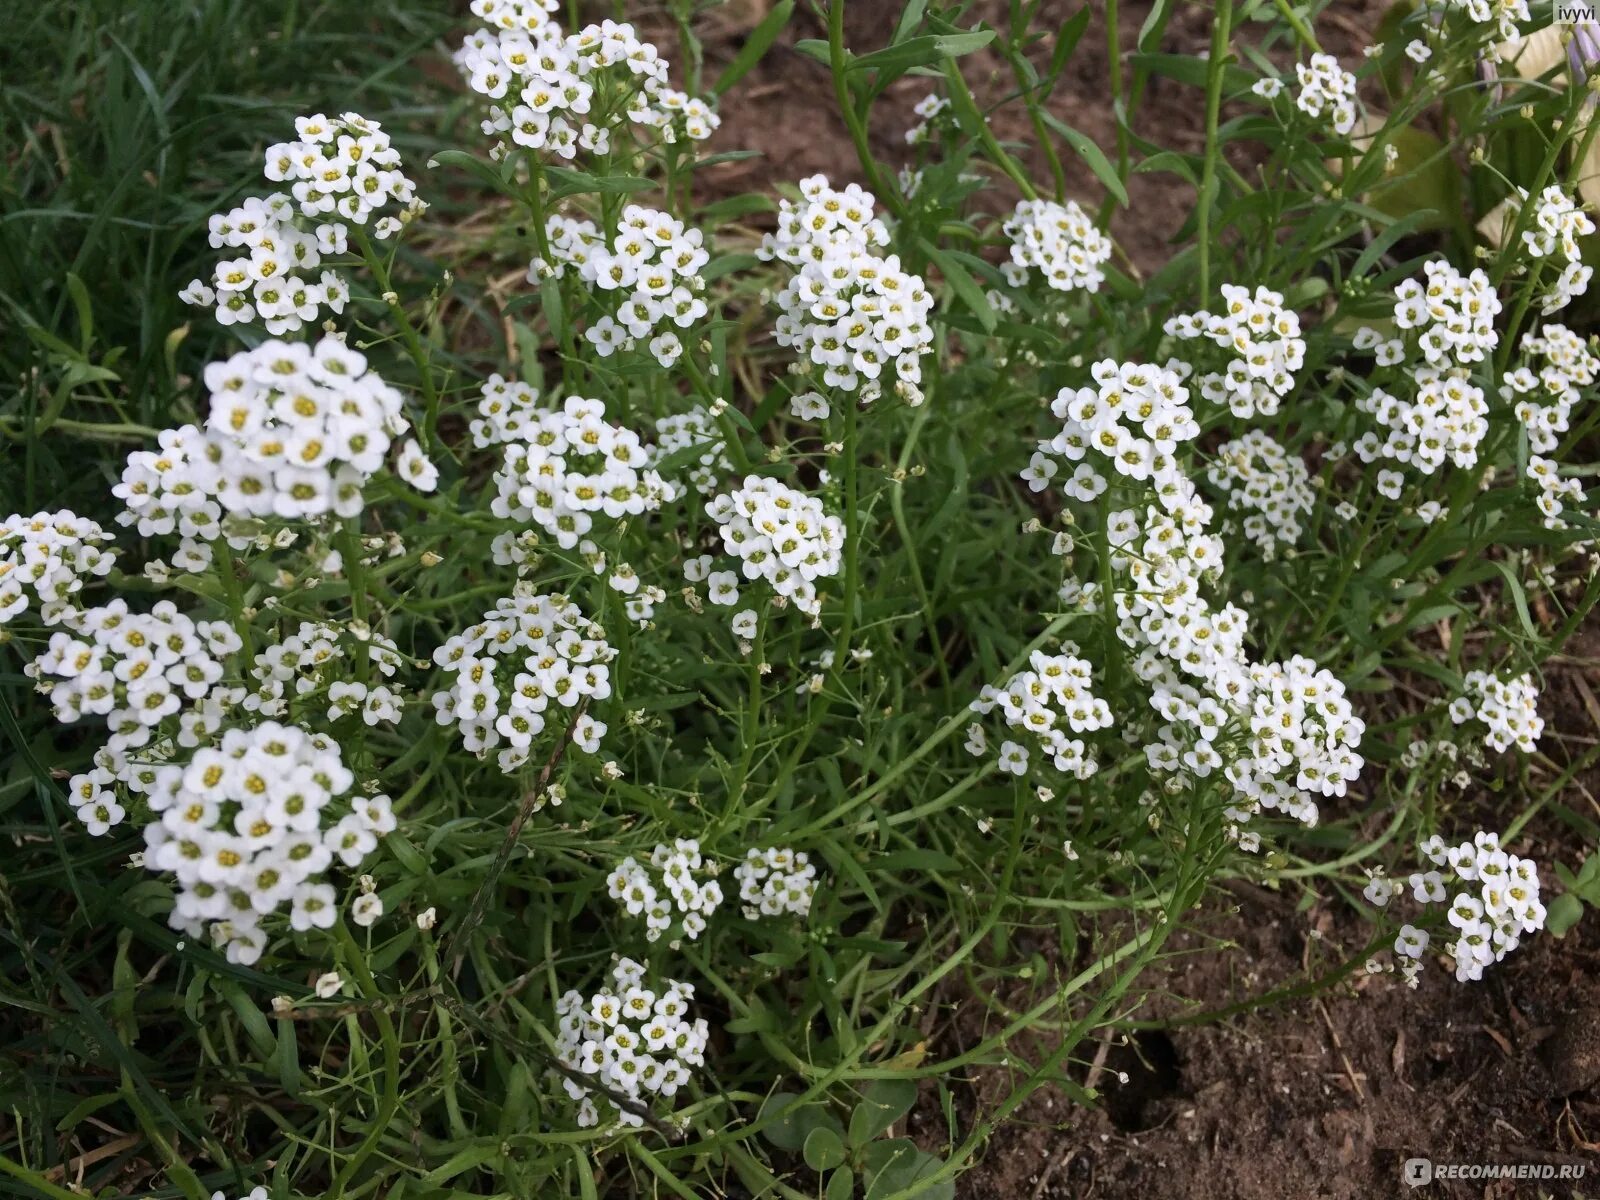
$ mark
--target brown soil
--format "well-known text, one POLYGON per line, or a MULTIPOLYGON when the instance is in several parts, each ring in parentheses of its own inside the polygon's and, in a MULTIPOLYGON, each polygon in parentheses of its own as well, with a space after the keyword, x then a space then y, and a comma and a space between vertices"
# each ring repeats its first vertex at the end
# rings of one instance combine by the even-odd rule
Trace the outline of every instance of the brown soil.
MULTIPOLYGON (((1152 998, 1137 1016, 1175 1022, 1130 1044, 1106 1045, 1099 1068, 1082 1064, 1106 1098, 1096 1111, 1074 1106, 1059 1093, 1040 1092, 995 1136, 979 1166, 958 1181, 957 1194, 974 1200, 1066 1197, 1284 1200, 1404 1195, 1405 1159, 1587 1166, 1583 1183, 1437 1182, 1415 1195, 1464 1197, 1600 1194, 1600 933, 1591 916, 1563 940, 1536 936, 1479 984, 1458 985, 1447 969, 1432 963, 1414 992, 1390 976, 1356 976, 1334 989, 1208 1024, 1182 1021, 1303 980, 1359 952, 1367 931, 1336 898, 1296 914, 1289 899, 1251 891, 1214 906, 1168 944, 1176 952, 1143 981, 1152 998)), ((716 167, 706 181, 719 195, 765 189, 821 171, 837 181, 862 179, 824 67, 792 49, 796 40, 827 35, 802 4, 778 47, 725 98, 716 149, 760 147, 765 157, 716 167)), ((1111 231, 1139 269, 1159 267, 1193 200, 1168 177, 1134 176, 1129 207, 1115 211, 1111 231)), ((1052 102, 1054 111, 1105 149, 1115 145, 1101 6, 1052 102)), ((1555 711, 1549 737, 1591 744, 1600 716, 1585 677, 1594 678, 1600 640, 1592 637, 1553 672, 1545 695, 1555 711)), ((1166 147, 1194 151, 1203 141, 1197 92, 1155 77, 1138 114, 1138 130, 1166 147)), ((871 143, 882 162, 909 163, 902 136, 931 81, 908 77, 894 84, 874 113, 871 143)), ((1319 19, 1325 48, 1353 64, 1386 6, 1374 0, 1341 0, 1319 19)), ((735 0, 709 17, 707 72, 718 70, 766 9, 766 0, 735 0)), ((846 44, 863 52, 886 44, 901 4, 862 0, 848 8, 846 44)), ((1210 5, 1179 5, 1160 49, 1190 54, 1203 53, 1209 39, 1210 5)), ((1577 863, 1580 839, 1552 820, 1533 825, 1538 857, 1577 863)), ((964 1120, 1007 1095, 1011 1081, 996 1072, 975 1076, 962 1099, 964 1120)), ((963 64, 981 99, 1004 88, 995 56, 979 53, 963 64)), ((1104 195, 1086 167, 1066 154, 1072 195, 1094 206, 1104 195)), ((1032 142, 1024 113, 1006 108, 994 118, 999 138, 1032 142)), ((1600 816, 1594 776, 1574 784, 1565 802, 1592 817, 1600 816)), ((911 1132, 935 1147, 943 1119, 933 1107, 913 1114, 911 1132)), ((1123 47, 1132 46, 1150 5, 1123 0, 1123 47)), ((1077 0, 1045 0, 1038 23, 1053 26, 1078 10, 1077 0)), ((952 1051, 977 1033, 957 1018, 952 1051)), ((977 13, 1006 6, 980 1, 977 13)))

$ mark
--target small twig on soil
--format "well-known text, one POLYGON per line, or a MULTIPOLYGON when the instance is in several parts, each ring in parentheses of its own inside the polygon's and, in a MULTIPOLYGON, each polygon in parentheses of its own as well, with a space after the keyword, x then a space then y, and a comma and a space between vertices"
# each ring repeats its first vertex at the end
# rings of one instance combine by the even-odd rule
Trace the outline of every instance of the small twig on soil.
POLYGON ((1357 1098, 1365 1103, 1366 1097, 1360 1079, 1343 1047, 1342 1041, 1323 1002, 1319 999, 1315 1002, 1318 1010, 1328 1028, 1333 1045, 1343 1066, 1345 1076, 1351 1084, 1357 1098))

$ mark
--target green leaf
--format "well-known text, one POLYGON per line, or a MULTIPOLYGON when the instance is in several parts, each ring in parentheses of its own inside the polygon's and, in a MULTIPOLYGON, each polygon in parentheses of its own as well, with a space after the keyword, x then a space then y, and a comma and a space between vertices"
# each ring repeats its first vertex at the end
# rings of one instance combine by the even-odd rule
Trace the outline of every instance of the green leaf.
POLYGON ((1094 141, 1057 118, 1049 112, 1041 110, 1041 115, 1046 123, 1066 140, 1079 154, 1096 178, 1124 208, 1129 204, 1129 195, 1115 168, 1094 141))
POLYGON ((848 1166, 841 1166, 833 1174, 829 1180, 824 1193, 825 1200, 850 1200, 854 1193, 854 1174, 848 1166))
POLYGON ((794 9, 794 0, 778 0, 778 2, 762 21, 747 36, 739 51, 717 79, 712 88, 713 94, 720 97, 748 73, 760 60, 790 20, 794 9))
POLYGON ((648 180, 640 177, 623 175, 597 176, 585 172, 557 166, 545 166, 544 172, 551 182, 551 199, 560 199, 575 195, 591 194, 612 195, 626 195, 648 190, 655 186, 648 180))
POLYGON ((998 317, 987 297, 968 271, 948 253, 941 250, 924 237, 919 243, 931 261, 936 264, 954 291, 987 332, 993 332, 998 317))
MULTIPOLYGON (((1168 53, 1140 53, 1129 55, 1130 65, 1203 89, 1207 84, 1208 65, 1204 59, 1192 56, 1168 53)), ((1242 91, 1250 87, 1255 78, 1252 73, 1234 64, 1228 64, 1223 69, 1224 94, 1242 91)))
POLYGON ((849 1145, 857 1150, 879 1136, 910 1110, 917 1098, 917 1084, 909 1079, 871 1080, 860 1102, 851 1114, 849 1126, 849 1145))
POLYGON ((846 1159, 845 1146, 839 1135, 832 1129, 825 1127, 816 1127, 808 1134, 803 1145, 803 1157, 808 1166, 820 1173, 840 1166, 846 1159))
POLYGON ((762 1107, 759 1119, 764 1122, 776 1116, 771 1125, 764 1125, 764 1136, 773 1146, 792 1152, 799 1152, 814 1129, 827 1128, 842 1136, 842 1127, 821 1103, 814 1101, 803 1104, 796 1103, 800 1098, 797 1093, 779 1092, 769 1097, 762 1107))
POLYGON ((66 283, 77 313, 80 331, 80 349, 86 356, 93 339, 93 315, 92 304, 88 291, 80 277, 76 273, 68 272, 66 276, 66 283))
POLYGON ((1545 930, 1556 937, 1561 938, 1581 919, 1584 909, 1582 901, 1573 893, 1567 892, 1557 897, 1549 904, 1546 915, 1545 930))
POLYGON ((925 35, 909 39, 863 56, 856 57, 846 66, 850 72, 872 69, 879 73, 877 82, 879 86, 906 73, 913 68, 929 66, 978 51, 994 39, 993 31, 984 30, 970 33, 925 35))
POLYGON ((436 152, 430 159, 430 166, 449 166, 465 170, 494 191, 507 195, 515 195, 513 190, 496 165, 462 150, 449 149, 436 152))
POLYGON ((1086 3, 1075 15, 1062 24, 1055 34, 1056 43, 1051 56, 1048 71, 1048 83, 1053 88, 1068 59, 1077 46, 1087 28, 1093 14, 1091 6, 1086 3))
POLYGON ((1511 596, 1517 615, 1525 633, 1536 639, 1540 636, 1532 619, 1523 585, 1509 565, 1502 560, 1494 560, 1493 565, 1505 579, 1508 591, 1511 596))

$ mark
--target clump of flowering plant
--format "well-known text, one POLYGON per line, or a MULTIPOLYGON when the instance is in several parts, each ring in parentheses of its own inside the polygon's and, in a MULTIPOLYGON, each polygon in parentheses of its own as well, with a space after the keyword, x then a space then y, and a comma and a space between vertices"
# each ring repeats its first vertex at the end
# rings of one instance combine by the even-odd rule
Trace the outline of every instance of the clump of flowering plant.
POLYGON ((785 1, 722 66, 689 4, 668 5, 683 45, 672 66, 643 20, 575 26, 555 0, 473 0, 454 87, 484 136, 441 146, 416 113, 309 115, 261 140, 277 191, 194 227, 210 268, 182 294, 216 313, 223 351, 162 343, 190 374, 149 425, 95 418, 129 399, 77 363, 53 407, 0 417, 4 437, 97 458, 51 498, 32 479, 0 530, 0 646, 14 665, 1 718, 29 778, 0 780, 0 804, 44 803, 16 853, 86 858, 40 928, 116 929, 89 1042, 138 1033, 120 1091, 72 1100, 150 1138, 139 1160, 192 1200, 274 1170, 274 1193, 599 1195, 635 1173, 665 1191, 947 1197, 1006 1115, 1054 1080, 1126 1016, 1147 1019, 1143 980, 1199 908, 1242 885, 1377 915, 1376 964, 1408 981, 1515 974, 1517 945, 1573 916, 1531 859, 1548 801, 1579 771, 1546 682, 1600 597, 1589 480, 1600 366, 1588 308, 1583 166, 1600 134, 1581 91, 1502 78, 1540 143, 1513 178, 1478 152, 1509 101, 1467 82, 1530 17, 1519 4, 1441 6, 1363 64, 1329 55, 1299 10, 1215 6, 1211 56, 1110 55, 1125 136, 1154 69, 1197 86, 1195 135, 1168 148, 1129 135, 1097 148, 1050 97, 1066 61, 1039 63, 1028 18, 959 30, 962 6, 904 5, 877 45, 847 45, 842 2, 795 55, 825 61, 856 166, 728 196, 736 154, 717 108, 793 14, 785 1), (1155 262, 1111 234, 1135 176, 1184 194, 1194 216, 1155 262), (950 1110, 948 1142, 886 1135, 957 1074, 990 1067, 1011 1092, 950 1110), (892 163, 874 157, 875 101, 907 74, 939 78, 892 163), (159 1038, 196 1049, 194 1073, 134 1077, 159 1038), (1004 1010, 1003 1021, 938 1020, 931 1006, 1004 1010), (1016 78, 998 88, 965 57, 982 50, 1016 78), (1074 944, 1017 969, 1017 944, 1057 945, 1074 944), (1438 830, 1504 828, 1449 847, 1438 830))

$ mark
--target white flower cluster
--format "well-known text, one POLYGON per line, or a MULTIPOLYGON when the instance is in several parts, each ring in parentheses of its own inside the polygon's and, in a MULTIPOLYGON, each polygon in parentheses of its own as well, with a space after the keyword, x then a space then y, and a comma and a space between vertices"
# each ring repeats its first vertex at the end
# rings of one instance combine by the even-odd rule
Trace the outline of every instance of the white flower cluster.
POLYGON ((494 102, 482 126, 485 135, 498 137, 493 154, 498 159, 510 150, 505 141, 572 161, 580 149, 602 156, 612 152, 611 138, 630 124, 640 130, 658 130, 661 142, 705 141, 718 129, 721 120, 707 103, 668 86, 669 66, 654 44, 641 40, 631 24, 605 20, 568 37, 549 17, 543 4, 532 3, 511 14, 500 4, 492 14, 480 13, 490 26, 470 36, 454 57, 458 68, 473 90, 494 102))
POLYGON ((1184 340, 1205 337, 1233 354, 1224 371, 1202 374, 1197 381, 1200 394, 1209 401, 1227 404, 1233 415, 1241 419, 1275 415, 1294 386, 1296 374, 1304 364, 1306 347, 1297 314, 1283 308, 1283 294, 1258 286, 1253 294, 1245 287, 1224 285, 1221 290, 1226 306, 1220 314, 1203 311, 1171 318, 1165 324, 1165 333, 1184 340))
POLYGON ((1264 807, 1313 825, 1319 817, 1315 796, 1341 796, 1365 763, 1357 751, 1365 725, 1355 716, 1339 681, 1305 657, 1295 656, 1285 662, 1247 665, 1241 661, 1205 694, 1170 677, 1153 691, 1153 706, 1169 722, 1158 730, 1158 740, 1145 748, 1147 762, 1153 772, 1203 779, 1220 770, 1233 786, 1234 800, 1225 815, 1239 825, 1264 807))
POLYGON ((1165 368, 1105 359, 1092 366, 1095 387, 1061 389, 1051 406, 1052 414, 1063 421, 1062 431, 1048 441, 1041 441, 1022 477, 1035 492, 1045 489, 1058 471, 1058 460, 1081 463, 1068 491, 1086 500, 1104 489, 1104 482, 1086 459, 1093 450, 1094 462, 1107 461, 1118 474, 1130 480, 1149 483, 1167 503, 1182 493, 1186 479, 1175 453, 1178 444, 1194 439, 1200 429, 1188 404, 1188 392, 1177 373, 1165 368))
POLYGON ((188 539, 215 539, 220 512, 253 517, 312 518, 330 514, 346 518, 362 511, 364 485, 385 461, 392 439, 408 430, 400 393, 367 367, 365 357, 330 335, 313 345, 272 340, 207 366, 204 377, 211 403, 203 432, 192 425, 162 433, 160 450, 134 452, 113 492, 127 507, 118 519, 147 537, 177 531, 188 539))
MULTIPOLYGON (((1248 629, 1244 612, 1230 604, 1213 611, 1201 587, 1222 566, 1223 543, 1206 530, 1213 513, 1186 482, 1168 507, 1146 506, 1142 519, 1129 509, 1111 513, 1109 530, 1118 639, 1136 652, 1131 664, 1135 676, 1154 685, 1151 703, 1166 722, 1144 751, 1151 770, 1179 784, 1220 771, 1233 786, 1235 798, 1226 815, 1238 826, 1264 807, 1313 824, 1318 817, 1315 796, 1341 796, 1364 764, 1357 750, 1365 728, 1347 701, 1342 683, 1300 655, 1281 663, 1249 664, 1244 645, 1248 629)), ((1091 584, 1080 589, 1083 604, 1097 608, 1101 590, 1091 584)), ((1240 835, 1241 846, 1259 844, 1254 835, 1240 835)))
MULTIPOLYGON (((691 984, 668 980, 659 992, 646 987, 644 967, 623 957, 612 970, 613 983, 587 998, 574 989, 557 1001, 558 1032, 557 1055, 566 1069, 594 1077, 597 1082, 639 1104, 649 1104, 655 1097, 670 1098, 693 1077, 690 1068, 703 1066, 710 1031, 704 1018, 689 1019, 689 1002, 695 994, 691 984)), ((604 1105, 610 1119, 625 1127, 642 1126, 638 1113, 616 1106, 605 1094, 588 1089, 572 1078, 562 1079, 567 1096, 580 1102, 577 1119, 581 1128, 599 1125, 604 1105)))
POLYGON ((817 885, 817 871, 806 852, 783 848, 758 849, 751 847, 733 873, 740 886, 740 899, 744 906, 743 915, 749 920, 791 914, 804 917, 809 913, 817 885))
MULTIPOLYGON (((1537 863, 1502 850, 1497 834, 1480 830, 1471 841, 1448 847, 1437 834, 1424 841, 1419 850, 1435 869, 1411 874, 1407 881, 1418 904, 1443 903, 1452 886, 1470 885, 1450 898, 1447 919, 1457 934, 1445 951, 1453 958, 1458 982, 1481 981, 1485 969, 1516 949, 1523 935, 1543 929, 1547 912, 1540 898, 1540 883, 1537 863), (1447 885, 1445 870, 1455 877, 1447 885)), ((1407 924, 1398 933, 1394 947, 1408 981, 1414 983, 1430 940, 1429 933, 1407 924)), ((1383 908, 1399 888, 1398 883, 1375 875, 1363 893, 1374 904, 1383 908)))
POLYGON ((604 402, 570 395, 560 409, 530 416, 522 425, 521 440, 505 445, 503 467, 493 475, 498 494, 491 502, 491 513, 503 519, 532 520, 556 538, 561 548, 571 550, 593 529, 596 513, 614 521, 655 509, 674 497, 677 490, 648 465, 652 454, 633 430, 607 422, 604 402))
MULTIPOLYGON (((403 709, 402 695, 384 683, 366 684, 345 678, 345 672, 334 667, 349 658, 338 627, 320 622, 301 622, 297 630, 254 656, 251 672, 253 687, 240 690, 236 700, 248 711, 276 719, 288 719, 291 700, 323 692, 328 703, 326 715, 329 722, 359 712, 367 725, 397 721, 403 709)), ((368 661, 386 678, 393 678, 405 662, 395 643, 375 631, 365 630, 360 635, 368 661)))
MULTIPOLYGON (((1408 402, 1378 387, 1357 399, 1357 409, 1372 416, 1387 433, 1381 440, 1376 431, 1366 431, 1352 447, 1363 462, 1372 463, 1384 458, 1413 466, 1430 475, 1448 460, 1465 469, 1477 464, 1478 447, 1488 430, 1488 408, 1482 388, 1472 381, 1471 368, 1485 359, 1499 343, 1493 320, 1502 307, 1486 275, 1479 269, 1465 276, 1440 259, 1425 264, 1426 283, 1409 278, 1396 289, 1395 324, 1402 331, 1420 330, 1417 343, 1425 362, 1407 372, 1416 395, 1408 402)), ((1357 347, 1375 349, 1381 366, 1398 362, 1404 347, 1377 340, 1365 330, 1356 338, 1357 347)))
POLYGON ((1294 548, 1302 533, 1301 517, 1312 512, 1315 501, 1308 470, 1299 455, 1291 454, 1263 431, 1254 428, 1241 437, 1220 446, 1206 473, 1209 483, 1226 493, 1228 509, 1242 515, 1243 533, 1261 550, 1267 562, 1275 560, 1281 552, 1294 548))
POLYGON ((1008 281, 1019 285, 1029 269, 1038 271, 1051 289, 1064 292, 1080 291, 1097 292, 1105 279, 1103 267, 1112 255, 1113 243, 1094 223, 1092 218, 1073 200, 1062 204, 1046 199, 1021 200, 1001 229, 1010 242, 1010 264, 1018 276, 1008 281))
POLYGON ((482 384, 477 408, 478 416, 470 421, 469 429, 474 447, 479 449, 525 439, 547 409, 537 389, 526 383, 507 379, 495 372, 482 384))
POLYGON ((874 214, 875 197, 852 183, 837 191, 823 175, 800 180, 801 202, 781 201, 776 231, 765 235, 756 255, 764 261, 778 260, 797 269, 774 299, 781 312, 774 325, 777 344, 798 351, 812 366, 822 368, 825 386, 859 394, 863 403, 882 395, 885 371, 892 367, 896 392, 910 404, 921 404, 922 358, 934 340, 929 317, 935 300, 920 277, 901 270, 898 256, 880 257, 877 250, 889 243, 887 228, 874 214))
POLYGON ((646 866, 629 856, 607 877, 608 895, 623 906, 628 915, 645 917, 649 942, 657 941, 672 925, 675 911, 680 914, 682 933, 693 940, 706 928, 707 919, 723 901, 722 887, 710 875, 696 839, 676 839, 672 845, 657 844, 646 866), (696 878, 704 870, 706 879, 696 878))
POLYGON ((554 216, 546 224, 552 262, 535 256, 528 269, 530 283, 564 275, 569 268, 594 290, 623 297, 615 312, 601 317, 585 331, 585 337, 603 359, 647 341, 651 354, 662 367, 671 367, 682 355, 684 346, 676 330, 688 330, 709 311, 701 293, 706 285, 699 273, 709 259, 702 232, 663 212, 634 205, 625 206, 609 246, 593 222, 554 216))
POLYGON ((1539 258, 1559 256, 1561 263, 1560 273, 1550 285, 1542 301, 1542 311, 1546 316, 1565 307, 1575 298, 1585 293, 1594 271, 1583 263, 1578 238, 1592 235, 1596 229, 1595 223, 1555 184, 1542 192, 1534 211, 1532 227, 1522 233, 1523 242, 1532 255, 1539 258))
POLYGON ((180 885, 169 924, 196 937, 207 931, 232 962, 253 963, 265 948, 261 920, 288 902, 293 929, 328 928, 337 917, 337 895, 320 876, 336 856, 346 867, 356 867, 396 823, 387 795, 364 796, 352 802, 349 813, 330 823, 331 806, 355 782, 334 740, 291 725, 267 722, 251 729, 226 729, 217 746, 196 749, 188 762, 158 766, 143 799, 157 818, 145 828, 146 867, 175 874, 180 885))
POLYGON ((1538 692, 1531 675, 1525 674, 1506 679, 1478 670, 1467 672, 1464 681, 1464 694, 1453 700, 1448 709, 1452 720, 1457 726, 1475 717, 1487 726, 1486 741, 1496 752, 1504 752, 1514 744, 1526 752, 1533 752, 1544 728, 1544 722, 1537 712, 1538 692))
POLYGON ((1294 797, 1285 797, 1283 789, 1290 777, 1298 793, 1314 793, 1327 797, 1345 795, 1348 783, 1357 778, 1365 762, 1357 751, 1365 727, 1346 697, 1343 683, 1305 656, 1296 655, 1284 662, 1251 666, 1248 715, 1250 773, 1233 779, 1241 792, 1268 807, 1278 807, 1309 822, 1315 820, 1315 805, 1307 813, 1294 797))
POLYGON ((47 625, 59 624, 73 608, 73 601, 87 577, 107 575, 115 562, 116 550, 101 548, 113 538, 95 522, 65 509, 53 513, 39 512, 29 517, 13 514, 0 521, 0 625, 4 625, 29 607, 30 593, 39 606, 42 622, 47 625))
POLYGON ((929 93, 914 106, 913 112, 919 119, 918 123, 905 132, 905 141, 907 145, 918 145, 929 141, 934 131, 940 123, 938 119, 942 114, 952 109, 952 102, 947 98, 929 93))
MULTIPOLYGON (((1029 668, 1017 672, 1000 689, 987 684, 970 706, 975 713, 987 714, 998 706, 1008 727, 1036 740, 1057 770, 1084 781, 1094 775, 1099 768, 1082 739, 1071 735, 1096 732, 1114 724, 1108 703, 1093 694, 1091 663, 1071 652, 1052 655, 1037 650, 1029 657, 1029 668)), ((1001 768, 1019 776, 1027 772, 1028 754, 1025 746, 1007 740, 1000 748, 1001 768)), ((981 737, 970 742, 969 749, 982 747, 981 737)))
POLYGON ((1543 515, 1542 527, 1552 530, 1565 530, 1570 526, 1561 516, 1569 503, 1576 507, 1584 503, 1587 497, 1578 478, 1561 476, 1559 464, 1551 459, 1533 453, 1529 458, 1525 476, 1541 490, 1535 503, 1543 515))
POLYGON ((373 236, 384 240, 401 230, 402 220, 391 215, 371 220, 392 200, 410 216, 420 209, 413 182, 402 172, 399 155, 377 123, 352 112, 332 119, 320 114, 296 118, 297 140, 267 148, 264 174, 269 181, 289 184, 289 192, 249 198, 238 207, 209 219, 209 241, 213 249, 237 251, 236 256, 218 261, 210 284, 196 278, 179 295, 188 304, 214 308, 221 324, 248 323, 259 318, 269 334, 282 335, 316 323, 321 309, 341 314, 350 294, 349 284, 335 271, 325 270, 313 281, 312 273, 348 251, 349 221, 364 227, 372 220, 373 236), (308 230, 296 224, 296 212, 311 224, 308 230))
POLYGON ((1488 408, 1482 389, 1472 382, 1464 370, 1420 367, 1411 372, 1417 395, 1408 403, 1377 387, 1356 399, 1356 409, 1373 417, 1387 432, 1381 441, 1375 431, 1365 431, 1352 447, 1363 462, 1370 464, 1385 459, 1415 466, 1425 474, 1434 473, 1448 460, 1465 469, 1477 463, 1478 447, 1488 430, 1488 408))
MULTIPOLYGON (((399 154, 377 123, 352 112, 330 119, 320 113, 296 119, 297 140, 270 146, 265 153, 265 176, 269 182, 286 183, 301 215, 311 219, 339 216, 364 227, 389 201, 408 205, 415 196, 415 184, 403 173, 399 154)), ((383 239, 398 230, 398 222, 375 225, 375 235, 383 239)), ((328 238, 318 229, 319 241, 328 238)))
POLYGON ((1502 396, 1515 402, 1515 412, 1527 431, 1532 451, 1547 455, 1557 449, 1560 435, 1569 431, 1571 411, 1581 398, 1581 390, 1593 387, 1600 378, 1600 360, 1590 350, 1587 342, 1562 324, 1548 324, 1538 331, 1529 331, 1520 342, 1525 361, 1503 377, 1502 396))
POLYGON ((734 466, 728 457, 722 433, 717 429, 709 410, 702 406, 697 406, 685 412, 658 418, 655 424, 657 439, 657 462, 693 447, 699 447, 702 452, 688 465, 687 476, 690 484, 703 495, 709 495, 717 489, 719 477, 731 471, 734 466))
MULTIPOLYGON (((820 500, 770 478, 747 476, 739 489, 720 494, 707 504, 707 512, 718 525, 724 549, 737 559, 746 580, 766 579, 783 601, 792 601, 801 612, 816 619, 822 606, 814 581, 836 575, 841 568, 845 533, 844 522, 826 512, 820 500)), ((732 605, 738 602, 737 588, 730 578, 720 597, 714 585, 712 602, 732 605)))
POLYGON ((1309 60, 1296 66, 1299 88, 1296 104, 1300 111, 1314 119, 1325 120, 1337 134, 1348 135, 1355 127, 1357 117, 1355 76, 1343 69, 1335 57, 1325 53, 1314 53, 1309 60))
MULTIPOLYGON (((565 597, 519 593, 501 601, 477 623, 435 649, 432 661, 455 677, 451 687, 432 696, 438 725, 458 727, 467 749, 479 755, 504 743, 496 759, 501 770, 509 774, 529 759, 533 739, 543 732, 552 699, 561 709, 574 710, 583 700, 600 701, 611 695, 609 664, 615 653, 598 624, 585 618, 578 606, 565 597)), ((572 743, 587 754, 596 752, 607 727, 586 711, 572 726, 572 743)))
POLYGON ((1420 330, 1419 345, 1428 365, 1442 369, 1470 365, 1487 359, 1499 342, 1494 320, 1502 308, 1487 275, 1479 268, 1464 275, 1442 259, 1424 263, 1425 282, 1413 278, 1403 281, 1395 291, 1394 321, 1399 330, 1420 330))
POLYGON ((47 688, 58 720, 71 724, 85 715, 103 716, 119 747, 137 747, 149 742, 154 726, 181 708, 185 701, 202 699, 223 674, 222 661, 241 647, 241 640, 230 625, 221 621, 194 621, 169 601, 157 602, 148 614, 131 612, 125 600, 115 599, 103 606, 67 614, 63 621, 70 631, 53 632, 46 651, 25 669, 30 678, 57 680, 47 688))

